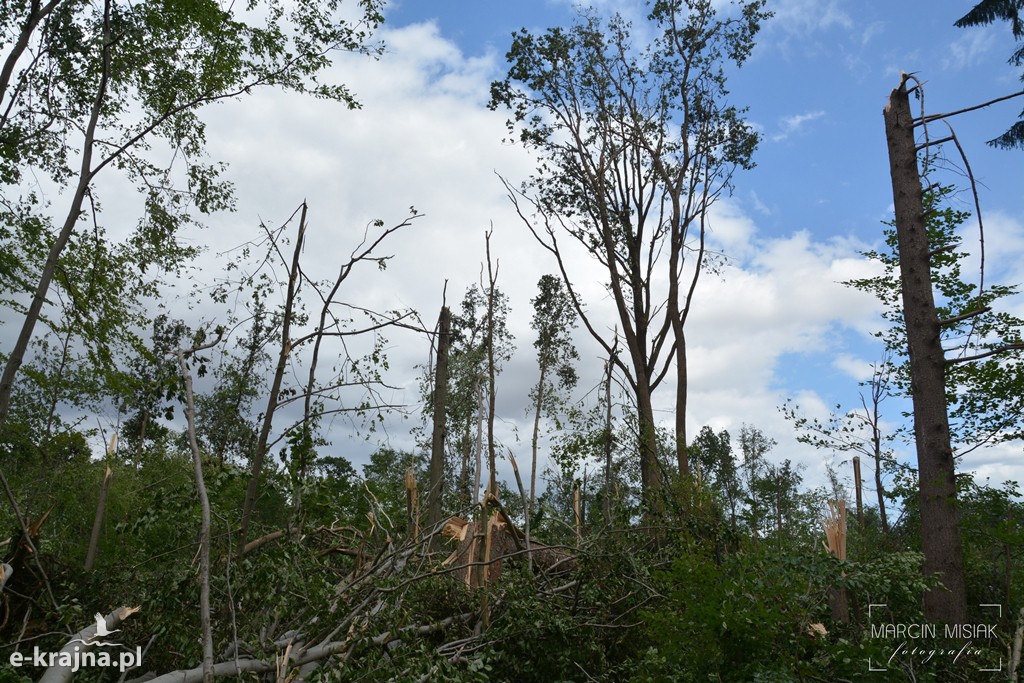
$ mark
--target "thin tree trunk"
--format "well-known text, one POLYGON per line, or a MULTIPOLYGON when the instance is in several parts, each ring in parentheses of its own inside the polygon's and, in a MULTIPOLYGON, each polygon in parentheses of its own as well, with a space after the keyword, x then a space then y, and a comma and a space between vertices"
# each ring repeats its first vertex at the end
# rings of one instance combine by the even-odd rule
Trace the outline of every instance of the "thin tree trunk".
POLYGON ((488 489, 491 493, 497 496, 494 429, 496 391, 495 382, 494 339, 494 326, 497 268, 492 269, 492 263, 490 251, 490 240, 491 232, 486 233, 486 251, 488 275, 488 307, 487 340, 488 384, 488 411, 487 418, 488 440, 488 461, 490 472, 488 489))
POLYGON ((526 494, 515 457, 510 448, 508 451, 518 489, 519 489, 525 512, 524 529, 525 542, 527 554, 528 569, 531 576, 533 572, 533 560, 531 544, 531 513, 526 494))
POLYGON ((948 624, 963 623, 966 618, 966 596, 962 544, 956 500, 955 467, 951 448, 945 388, 945 356, 941 345, 939 320, 935 308, 931 281, 930 252, 927 238, 913 121, 904 75, 898 88, 893 90, 884 113, 890 162, 900 263, 903 306, 909 354, 915 437, 918 459, 922 548, 925 574, 937 574, 944 586, 927 591, 924 596, 924 612, 927 619, 948 624))
POLYGON ((540 368, 540 376, 537 387, 537 391, 535 405, 535 411, 531 447, 532 445, 532 457, 528 512, 528 516, 532 518, 535 498, 535 486, 538 457, 538 448, 540 421, 544 395, 547 366, 543 361, 540 368))
POLYGON ((874 458, 874 491, 879 498, 879 516, 882 521, 882 532, 889 536, 889 518, 886 514, 886 488, 882 481, 882 433, 879 429, 879 402, 881 394, 877 393, 882 390, 878 387, 872 387, 871 391, 874 402, 874 419, 871 423, 871 447, 874 458))
POLYGON ((36 324, 39 318, 61 255, 69 240, 80 217, 85 198, 93 176, 92 164, 97 126, 105 98, 109 78, 111 55, 110 15, 111 1, 107 0, 104 5, 102 60, 102 71, 82 144, 82 156, 77 184, 63 225, 49 251, 33 296, 14 347, 7 360, 0 382, 0 428, 6 423, 15 378, 22 364, 36 324))
POLYGON ((196 483, 201 509, 200 564, 200 614, 203 650, 203 683, 213 683, 213 649, 210 601, 210 563, 211 513, 208 495, 205 485, 201 452, 197 441, 195 427, 195 410, 191 376, 185 360, 185 350, 179 349, 176 353, 178 364, 185 386, 185 413, 188 439, 193 457, 196 483))
POLYGON ((301 207, 300 222, 296 238, 289 275, 289 280, 281 331, 281 346, 278 361, 270 391, 258 442, 252 459, 250 479, 245 496, 239 534, 238 551, 240 554, 246 543, 253 509, 258 492, 262 469, 274 416, 277 406, 284 374, 291 349, 290 333, 294 304, 299 282, 299 261, 304 239, 306 224, 307 205, 304 201, 301 207))
POLYGON ((1019 680, 1018 671, 1021 662, 1022 648, 1022 643, 1024 643, 1024 608, 1020 608, 1017 625, 1011 648, 1010 659, 1008 669, 1010 676, 1010 680, 1015 683, 1019 680))
POLYGON ((611 381, 613 365, 613 361, 610 357, 606 365, 605 388, 606 411, 605 418, 605 438, 604 442, 605 452, 605 472, 604 515, 606 524, 610 527, 613 521, 612 512, 612 456, 613 446, 611 398, 611 381))
POLYGON ((853 456, 852 460, 854 473, 856 508, 856 512, 858 520, 858 527, 863 532, 864 526, 862 491, 862 480, 861 475, 860 460, 859 456, 853 456))
POLYGON ((681 480, 685 481, 690 478, 690 469, 687 449, 686 418, 688 387, 688 375, 685 333, 681 321, 676 330, 676 352, 677 374, 675 423, 676 437, 676 451, 678 472, 681 480))
POLYGON ((433 424, 428 485, 428 529, 433 530, 440 523, 442 514, 442 500, 444 484, 444 451, 448 388, 448 360, 451 332, 451 314, 448 306, 442 306, 438 324, 439 330, 434 382, 434 392, 432 404, 432 416, 433 424))
MULTIPOLYGON (((101 484, 91 535, 84 566, 86 572, 92 571, 97 553, 102 527, 112 472, 108 464, 106 464, 104 477, 101 484)), ((111 442, 107 452, 108 462, 116 447, 116 432, 111 438, 111 442)))

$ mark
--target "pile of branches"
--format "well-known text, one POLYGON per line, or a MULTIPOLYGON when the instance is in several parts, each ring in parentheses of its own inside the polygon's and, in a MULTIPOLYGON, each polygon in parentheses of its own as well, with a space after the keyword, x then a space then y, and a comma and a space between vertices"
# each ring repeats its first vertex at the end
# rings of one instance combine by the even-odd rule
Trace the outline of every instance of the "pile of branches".
MULTIPOLYGON (((346 526, 322 526, 300 535, 277 531, 245 546, 243 554, 274 553, 273 548, 295 543, 305 558, 315 558, 318 567, 335 572, 335 586, 329 604, 309 604, 290 615, 268 612, 249 624, 263 621, 258 633, 238 634, 234 614, 240 605, 231 604, 231 636, 225 639, 223 622, 219 627, 221 648, 210 664, 163 673, 136 669, 128 681, 189 682, 252 674, 299 682, 324 669, 363 668, 362 660, 386 659, 393 666, 413 662, 427 671, 400 670, 391 674, 403 680, 428 680, 443 666, 466 666, 471 656, 487 642, 487 623, 501 606, 502 566, 531 564, 538 593, 560 594, 579 583, 569 575, 576 568, 575 549, 547 546, 531 540, 529 558, 524 535, 502 511, 489 517, 487 524, 468 523, 457 515, 420 535, 398 533, 371 514, 369 531, 346 526), (425 648, 432 653, 426 660, 402 657, 403 651, 423 652, 425 648), (482 582, 471 578, 483 574, 482 582)), ((67 683, 73 677, 71 667, 51 666, 42 678, 48 683, 67 683)), ((115 629, 138 609, 121 607, 104 616, 108 629, 115 629)), ((81 647, 97 635, 94 623, 73 635, 64 648, 81 647)))

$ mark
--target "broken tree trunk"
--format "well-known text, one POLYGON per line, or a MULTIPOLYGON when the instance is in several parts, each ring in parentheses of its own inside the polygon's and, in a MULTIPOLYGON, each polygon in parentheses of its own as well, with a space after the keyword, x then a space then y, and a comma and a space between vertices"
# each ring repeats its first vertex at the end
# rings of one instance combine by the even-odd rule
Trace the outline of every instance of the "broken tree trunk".
POLYGON ((918 460, 921 533, 925 575, 938 575, 943 585, 924 593, 924 612, 927 619, 948 624, 964 623, 966 619, 966 596, 962 544, 956 500, 955 468, 951 446, 945 388, 945 357, 940 338, 940 323, 935 307, 931 280, 930 257, 914 131, 907 87, 908 76, 903 74, 899 87, 893 90, 884 112, 895 212, 895 224, 898 241, 903 305, 910 369, 915 438, 918 460))
MULTIPOLYGON (((846 510, 845 501, 841 499, 837 501, 828 501, 828 509, 823 520, 827 541, 827 547, 830 553, 841 561, 846 561, 846 510)), ((849 619, 849 606, 847 593, 845 587, 838 587, 832 586, 830 590, 829 602, 833 620, 838 622, 847 623, 849 619)))
POLYGON ((428 528, 433 529, 440 523, 442 514, 442 501, 444 474, 444 450, 448 384, 448 360, 451 332, 451 319, 450 308, 443 306, 440 315, 437 354, 435 370, 432 410, 433 425, 428 490, 428 528))
MULTIPOLYGON (((97 632, 98 623, 92 623, 75 634, 63 647, 60 652, 65 653, 70 657, 69 661, 74 662, 73 656, 76 651, 81 652, 90 649, 97 632)), ((75 669, 72 665, 64 666, 57 665, 48 667, 38 683, 69 683, 72 679, 75 669)), ((97 619, 103 618, 108 633, 117 628, 126 618, 140 611, 141 607, 122 607, 105 616, 97 614, 97 619)))
POLYGON ((101 483, 91 536, 83 569, 87 572, 92 571, 97 553, 102 527, 112 473, 109 463, 109 459, 116 449, 117 437, 116 432, 111 438, 107 453, 107 461, 104 478, 101 483))
MULTIPOLYGON (((477 554, 478 543, 482 540, 483 534, 477 532, 476 524, 457 517, 451 517, 445 525, 442 534, 458 543, 443 565, 453 568, 453 576, 470 588, 475 587, 472 563, 477 554)), ((500 509, 492 521, 490 557, 486 569, 486 579, 489 584, 501 576, 504 561, 519 558, 526 554, 525 536, 500 509)), ((570 571, 576 567, 575 557, 567 551, 542 544, 531 538, 530 551, 534 565, 540 570, 550 572, 570 571)))

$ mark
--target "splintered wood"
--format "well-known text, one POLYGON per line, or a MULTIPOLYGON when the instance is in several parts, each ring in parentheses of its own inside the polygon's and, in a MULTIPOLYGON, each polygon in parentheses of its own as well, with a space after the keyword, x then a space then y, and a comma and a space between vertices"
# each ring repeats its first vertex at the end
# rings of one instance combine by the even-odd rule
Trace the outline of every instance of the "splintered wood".
POLYGON ((827 539, 827 550, 840 560, 846 560, 846 509, 845 500, 841 499, 837 501, 828 500, 828 508, 822 521, 827 539))
MULTIPOLYGON (((486 564, 486 573, 481 572, 486 583, 490 583, 501 577, 503 561, 515 559, 526 559, 525 535, 501 511, 488 517, 489 533, 477 532, 476 524, 457 517, 451 517, 442 529, 442 534, 456 543, 456 547, 443 564, 454 568, 453 575, 471 589, 476 586, 476 572, 470 571, 480 555, 480 546, 489 540, 490 547, 486 564)), ((544 545, 531 539, 531 552, 535 566, 540 570, 558 572, 572 570, 576 565, 575 557, 566 551, 544 545)))
MULTIPOLYGON (((828 508, 822 520, 827 539, 827 550, 839 560, 846 561, 846 509, 845 500, 841 499, 837 501, 828 500, 828 508)), ((849 619, 849 604, 846 589, 842 587, 833 587, 830 591, 829 600, 833 619, 838 622, 847 623, 849 619)))

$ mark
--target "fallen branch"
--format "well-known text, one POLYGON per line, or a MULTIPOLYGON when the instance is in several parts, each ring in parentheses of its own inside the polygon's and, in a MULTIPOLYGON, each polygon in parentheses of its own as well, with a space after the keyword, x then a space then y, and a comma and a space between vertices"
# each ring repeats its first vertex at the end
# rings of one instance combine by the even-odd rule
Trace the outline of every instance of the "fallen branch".
MULTIPOLYGON (((75 652, 88 651, 92 646, 92 640, 96 635, 97 623, 93 623, 74 634, 59 652, 58 661, 67 653, 67 657, 73 662, 75 652)), ((70 665, 66 666, 57 665, 48 667, 38 683, 68 683, 72 678, 74 668, 70 665)), ((116 629, 126 618, 140 611, 142 607, 120 607, 104 617, 107 630, 116 629)))
MULTIPOLYGON (((337 655, 346 654, 363 643, 385 646, 397 639, 400 634, 409 633, 422 636, 437 632, 457 623, 464 623, 473 617, 472 612, 446 618, 433 624, 405 626, 395 631, 386 631, 367 639, 348 639, 329 643, 305 649, 293 642, 286 645, 284 655, 270 660, 264 660, 240 658, 215 664, 212 669, 214 676, 239 676, 244 673, 265 673, 273 671, 280 675, 295 667, 299 667, 337 655)), ((191 669, 174 671, 151 678, 140 678, 128 683, 145 680, 149 683, 199 683, 203 677, 203 668, 201 665, 191 669)))
POLYGON ((255 539, 245 544, 240 554, 243 556, 251 552, 268 543, 278 540, 288 534, 288 529, 280 529, 255 539))

